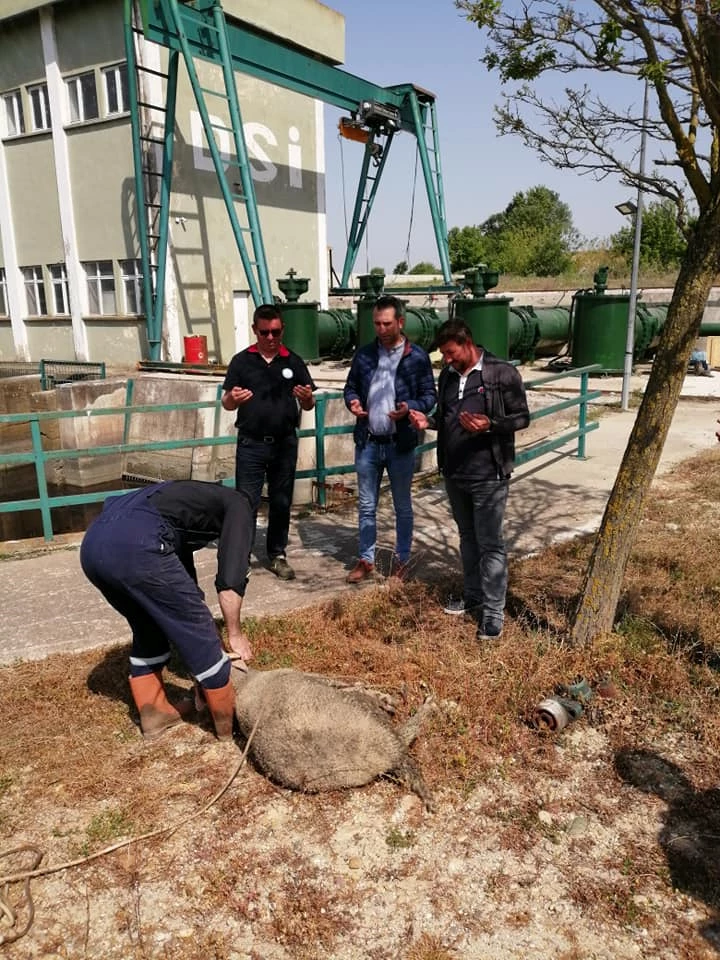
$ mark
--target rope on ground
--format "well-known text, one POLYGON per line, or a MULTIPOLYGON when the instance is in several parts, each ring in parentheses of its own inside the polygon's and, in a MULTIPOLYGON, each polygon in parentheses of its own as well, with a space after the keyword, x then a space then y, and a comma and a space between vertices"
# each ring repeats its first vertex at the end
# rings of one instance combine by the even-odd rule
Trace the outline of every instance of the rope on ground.
POLYGON ((59 864, 37 869, 43 855, 37 847, 30 845, 0 852, 0 859, 16 854, 28 852, 33 854, 33 865, 30 869, 0 877, 0 922, 4 919, 9 921, 10 929, 7 933, 0 929, 0 947, 18 940, 30 931, 34 918, 34 906, 30 890, 30 880, 57 873, 89 863, 125 847, 163 835, 169 837, 183 826, 206 813, 227 791, 244 765, 259 721, 259 717, 249 735, 238 763, 225 783, 202 808, 172 824, 114 844, 87 856, 59 864), (23 883, 23 895, 20 902, 27 905, 28 918, 23 929, 16 929, 18 920, 16 912, 9 903, 9 886, 14 883, 23 883))

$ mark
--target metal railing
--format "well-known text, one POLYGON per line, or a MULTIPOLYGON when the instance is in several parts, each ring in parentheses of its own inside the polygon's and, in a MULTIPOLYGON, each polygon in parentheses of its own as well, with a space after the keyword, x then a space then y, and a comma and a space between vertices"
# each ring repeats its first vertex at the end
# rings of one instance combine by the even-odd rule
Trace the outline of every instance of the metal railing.
MULTIPOLYGON (((38 496, 0 503, 0 513, 40 510, 44 539, 53 540, 52 509, 95 503, 126 493, 127 488, 56 496, 49 495, 45 466, 50 462, 108 455, 231 445, 236 443, 235 433, 219 436, 221 384, 215 400, 162 404, 133 404, 134 381, 128 380, 126 390, 125 406, 0 415, 0 426, 27 424, 30 430, 31 450, 0 454, 0 465, 34 464, 38 496), (132 415, 208 409, 215 409, 214 436, 210 437, 128 443, 132 415), (49 421, 100 416, 124 416, 123 442, 87 448, 47 450, 43 448, 43 425, 49 421)), ((587 404, 601 395, 599 391, 588 392, 588 373, 600 369, 598 364, 528 381, 525 388, 530 389, 571 376, 581 375, 580 391, 577 396, 554 403, 531 414, 531 421, 575 406, 579 408, 577 428, 521 449, 516 458, 516 464, 525 463, 577 440, 576 457, 585 457, 585 436, 600 426, 597 422, 587 423, 587 404)), ((316 424, 314 429, 304 429, 297 432, 300 438, 312 437, 315 441, 315 467, 297 471, 297 479, 313 479, 318 491, 318 506, 326 507, 327 478, 356 472, 354 464, 328 465, 326 458, 326 438, 354 432, 352 424, 326 426, 328 404, 343 397, 341 391, 319 391, 316 395, 316 424)), ((435 441, 428 441, 416 448, 418 455, 436 447, 435 441)), ((223 485, 234 486, 234 477, 222 479, 223 485)))
POLYGON ((63 361, 43 359, 39 361, 0 361, 0 378, 7 378, 36 375, 40 377, 42 391, 54 389, 57 385, 87 380, 106 379, 106 366, 104 362, 63 361))
MULTIPOLYGON (((525 382, 526 390, 531 390, 564 378, 580 375, 580 390, 577 396, 562 400, 534 412, 530 416, 531 422, 573 407, 578 407, 578 423, 577 428, 530 445, 516 453, 514 465, 518 466, 565 446, 577 439, 576 458, 585 459, 585 436, 599 427, 597 422, 587 422, 587 404, 601 396, 601 391, 588 391, 589 374, 602 368, 599 363, 558 373, 525 382)), ((313 478, 318 489, 318 505, 324 508, 328 477, 341 475, 355 472, 354 464, 328 467, 325 462, 323 436, 353 433, 354 425, 325 427, 325 416, 327 401, 331 399, 340 399, 343 395, 341 391, 327 392, 316 400, 316 426, 314 430, 299 430, 299 437, 316 436, 316 466, 310 470, 298 471, 297 478, 313 478)), ((435 440, 418 445, 416 452, 421 454, 436 447, 435 440)))

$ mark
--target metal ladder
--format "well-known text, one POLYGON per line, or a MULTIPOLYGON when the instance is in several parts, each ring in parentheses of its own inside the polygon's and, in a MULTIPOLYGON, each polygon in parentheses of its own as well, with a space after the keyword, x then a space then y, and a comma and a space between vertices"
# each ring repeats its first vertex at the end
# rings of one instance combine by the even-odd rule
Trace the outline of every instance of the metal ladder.
POLYGON ((170 51, 167 72, 147 67, 139 61, 135 40, 143 37, 143 30, 138 26, 134 0, 125 0, 124 23, 131 125, 133 137, 133 153, 137 207, 136 214, 139 246, 143 268, 142 285, 149 348, 152 359, 160 359, 164 302, 163 293, 166 273, 170 191, 171 187, 178 60, 178 55, 170 51), (159 79, 164 87, 163 102, 150 101, 146 87, 151 77, 159 79), (156 135, 156 112, 164 117, 162 137, 156 135))
POLYGON ((157 0, 156 7, 176 36, 179 50, 169 49, 167 74, 139 64, 135 47, 135 36, 144 32, 136 22, 133 0, 125 0, 125 31, 129 78, 130 106, 134 156, 136 195, 141 198, 142 216, 138 210, 138 228, 143 269, 143 289, 151 359, 160 359, 161 337, 164 303, 163 293, 167 263, 168 230, 179 59, 182 55, 203 127, 209 151, 253 300, 256 305, 273 302, 266 257, 258 215, 256 196, 244 133, 227 33, 225 15, 219 0, 213 0, 193 6, 174 0, 157 0), (216 90, 201 86, 195 63, 197 56, 221 66, 224 89, 216 90), (144 99, 142 78, 146 73, 160 77, 165 83, 165 102, 161 105, 144 99), (163 136, 159 137, 141 123, 141 109, 163 112, 165 119, 163 136), (214 97, 226 105, 230 125, 212 123, 206 97, 214 97), (215 130, 232 134, 234 155, 222 157, 215 138, 215 130), (196 32, 199 24, 203 33, 202 55, 193 51, 187 32, 196 32), (157 151, 161 156, 159 163, 153 161, 157 151), (234 177, 239 177, 237 184, 227 182, 234 177))

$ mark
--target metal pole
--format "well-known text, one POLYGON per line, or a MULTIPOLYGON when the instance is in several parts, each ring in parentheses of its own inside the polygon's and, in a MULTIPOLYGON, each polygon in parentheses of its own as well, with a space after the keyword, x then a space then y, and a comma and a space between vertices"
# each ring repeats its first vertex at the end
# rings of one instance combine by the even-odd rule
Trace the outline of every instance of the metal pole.
POLYGON ((639 176, 636 205, 637 207, 634 218, 634 242, 631 275, 630 295, 628 309, 626 342, 621 400, 621 409, 625 411, 629 409, 630 380, 632 373, 635 333, 635 319, 637 296, 643 205, 643 180, 645 172, 645 160, 646 146, 649 85, 646 78, 644 89, 643 117, 641 132, 639 167, 639 176))

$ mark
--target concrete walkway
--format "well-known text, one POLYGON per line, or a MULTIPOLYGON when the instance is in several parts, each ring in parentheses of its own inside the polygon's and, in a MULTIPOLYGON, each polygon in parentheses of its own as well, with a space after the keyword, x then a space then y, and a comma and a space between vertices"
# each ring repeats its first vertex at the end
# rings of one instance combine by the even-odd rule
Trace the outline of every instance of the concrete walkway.
MULTIPOLYGON (((60 537, 50 549, 41 541, 24 541, 0 545, 2 579, 0 664, 42 658, 52 653, 81 650, 130 640, 126 622, 112 610, 82 574, 77 556, 82 534, 60 537)), ((519 468, 514 476, 507 513, 506 533, 510 549, 515 556, 537 551, 560 539, 597 528, 637 411, 608 411, 601 419, 600 428, 587 438, 587 459, 579 462, 568 453, 556 453, 519 468)), ((243 612, 246 617, 276 614, 318 602, 352 589, 344 583, 345 573, 354 560, 357 542, 355 505, 351 504, 338 513, 302 515, 293 521, 288 556, 297 572, 297 580, 283 584, 255 560, 243 612)), ((715 419, 720 416, 720 374, 712 378, 688 377, 661 460, 660 474, 697 452, 717 447, 715 419)), ((441 485, 417 490, 415 494, 416 529, 413 562, 417 577, 431 579, 459 572, 456 531, 441 485)), ((388 568, 393 541, 392 514, 388 508, 389 494, 383 494, 380 519, 378 567, 388 568)), ((195 554, 201 583, 213 611, 219 615, 214 593, 215 557, 211 548, 195 554)), ((607 393, 619 394, 620 382, 607 379, 594 384, 607 393)), ((633 377, 633 390, 643 389, 643 381, 633 377)), ((260 526, 258 542, 264 544, 264 529, 260 526)))

